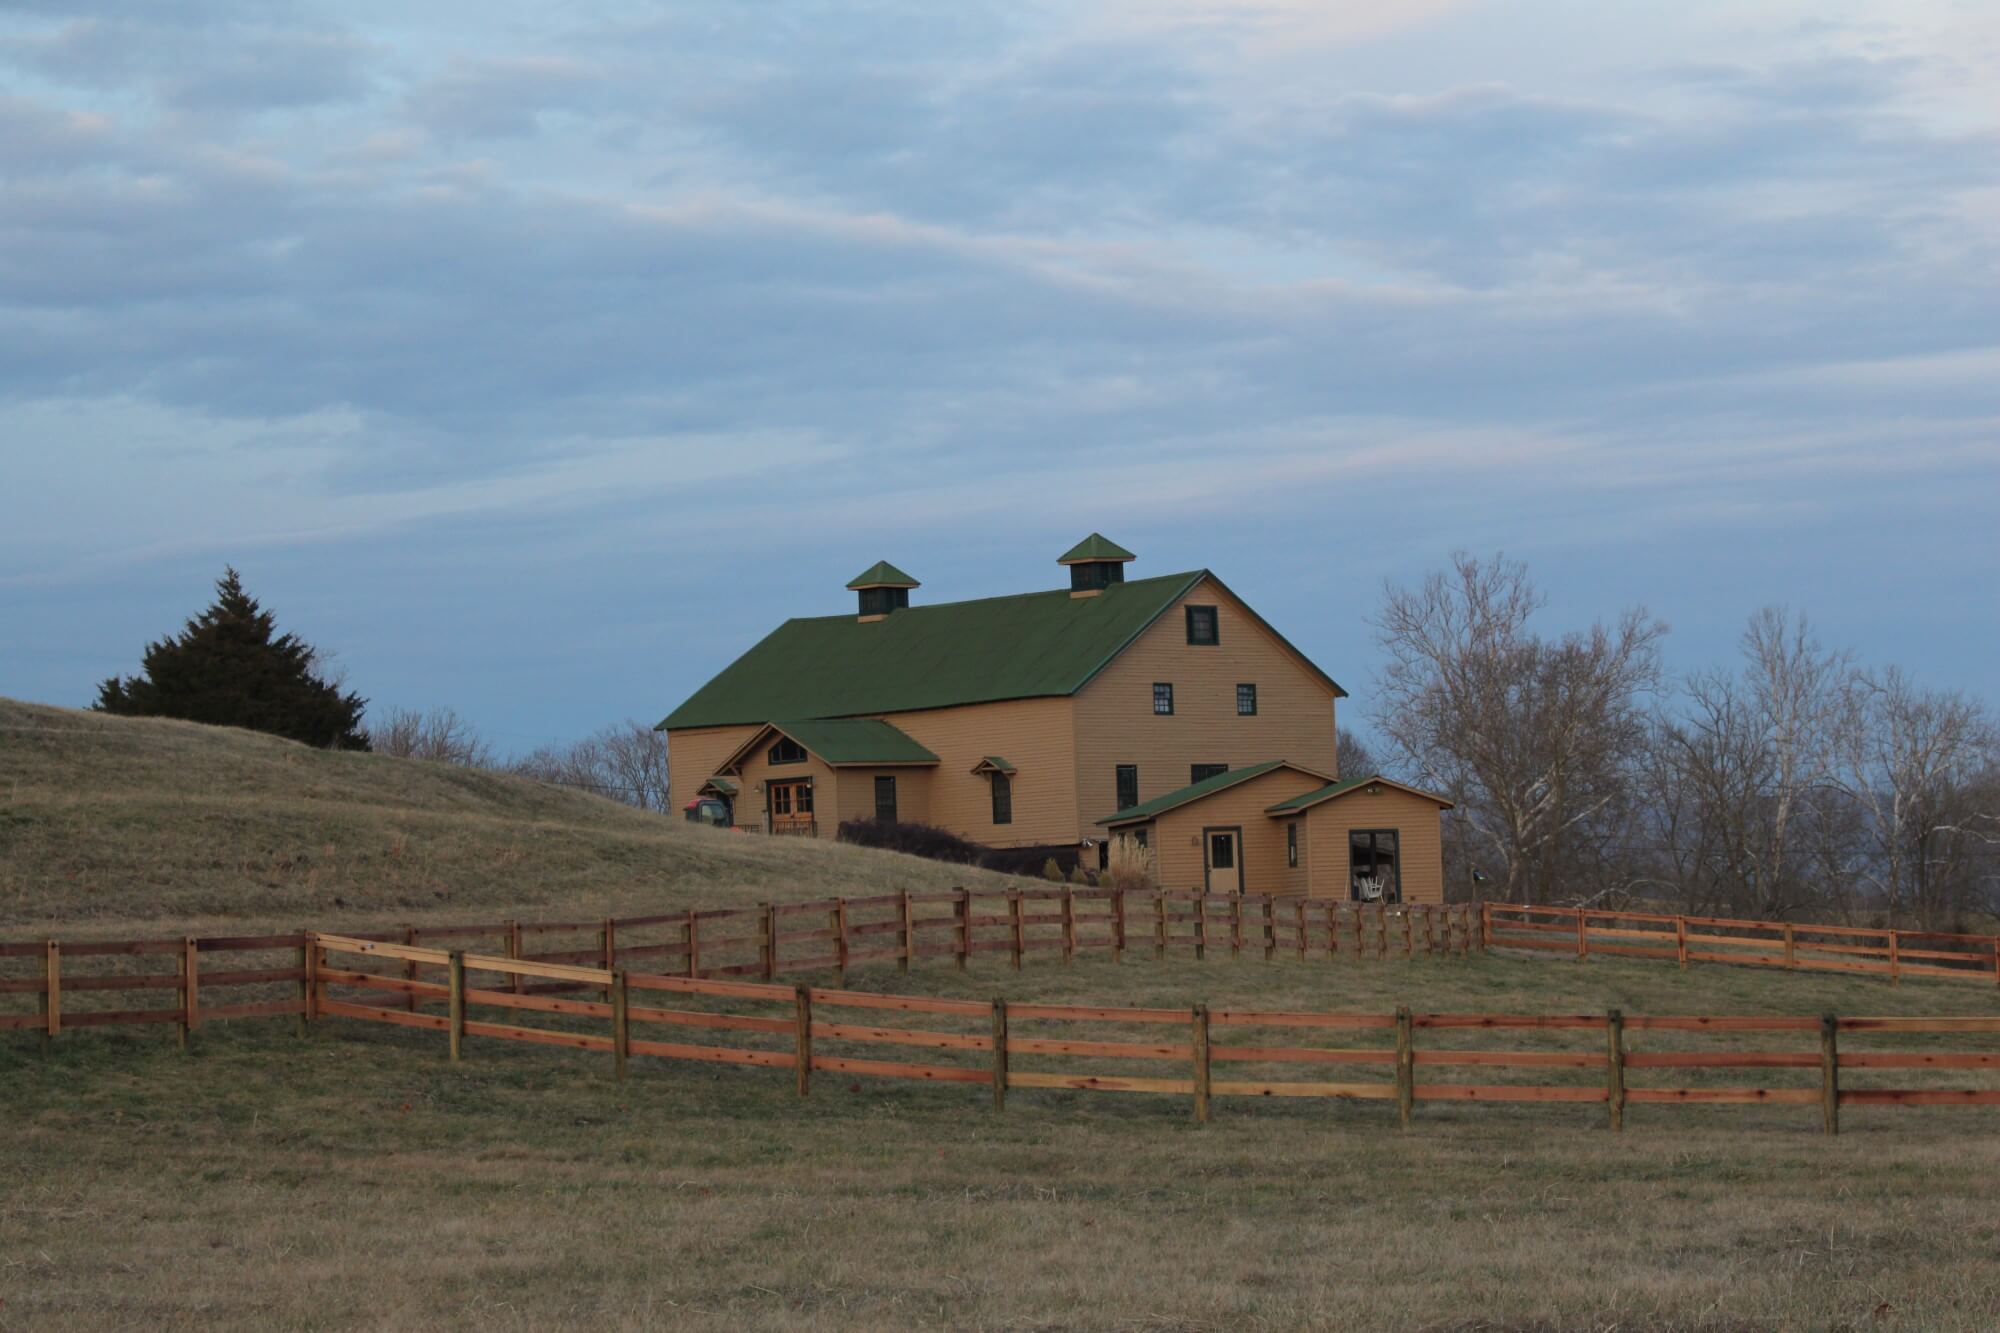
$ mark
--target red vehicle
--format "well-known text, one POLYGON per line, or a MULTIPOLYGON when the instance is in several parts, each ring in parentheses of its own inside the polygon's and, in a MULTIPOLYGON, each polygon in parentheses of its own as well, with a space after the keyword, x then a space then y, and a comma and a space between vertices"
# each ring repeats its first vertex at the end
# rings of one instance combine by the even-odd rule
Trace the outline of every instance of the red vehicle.
POLYGON ((688 801, 684 807, 684 818, 689 822, 720 827, 732 827, 730 807, 725 801, 714 797, 704 796, 688 801))

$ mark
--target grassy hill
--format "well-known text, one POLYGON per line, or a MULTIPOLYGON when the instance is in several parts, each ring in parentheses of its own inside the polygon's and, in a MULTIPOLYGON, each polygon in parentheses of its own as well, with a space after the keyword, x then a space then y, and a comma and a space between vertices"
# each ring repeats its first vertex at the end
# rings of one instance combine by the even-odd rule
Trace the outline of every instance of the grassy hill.
POLYGON ((364 754, 325 752, 257 733, 161 720, 118 718, 0 699, 0 932, 203 930, 225 926, 353 928, 493 916, 611 915, 845 892, 855 894, 1000 881, 984 872, 847 846, 716 832, 636 810, 598 796, 495 773, 364 754))

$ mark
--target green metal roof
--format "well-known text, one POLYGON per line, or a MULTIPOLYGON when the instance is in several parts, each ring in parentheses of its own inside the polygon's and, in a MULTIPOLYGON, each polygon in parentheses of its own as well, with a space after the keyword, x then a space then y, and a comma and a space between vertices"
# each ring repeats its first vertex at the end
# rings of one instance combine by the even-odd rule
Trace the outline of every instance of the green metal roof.
POLYGON ((1167 811, 1284 767, 1294 767, 1281 760, 1274 760, 1225 772, 1121 811, 1097 822, 1102 825, 1142 822, 1167 811))
POLYGON ((846 584, 847 589, 854 590, 875 587, 907 587, 912 588, 921 586, 918 580, 886 561, 878 562, 846 584))
POLYGON ((1198 571, 1116 584, 1094 598, 1075 598, 1060 590, 913 607, 869 624, 851 614, 788 620, 662 720, 661 729, 760 723, 779 718, 828 718, 899 712, 998 700, 1073 694, 1205 575, 1198 571))
POLYGON ((1449 809, 1455 804, 1446 797, 1387 779, 1378 774, 1338 781, 1267 808, 1266 814, 1279 814, 1296 812, 1342 795, 1370 783, 1376 783, 1433 801, 1449 809))
POLYGON ((935 754, 889 723, 872 719, 803 719, 771 722, 771 727, 792 739, 826 763, 837 766, 865 764, 934 764, 940 761, 935 754))
POLYGON ((1060 564, 1106 561, 1120 562, 1136 560, 1136 556, 1097 533, 1093 533, 1058 559, 1060 564))

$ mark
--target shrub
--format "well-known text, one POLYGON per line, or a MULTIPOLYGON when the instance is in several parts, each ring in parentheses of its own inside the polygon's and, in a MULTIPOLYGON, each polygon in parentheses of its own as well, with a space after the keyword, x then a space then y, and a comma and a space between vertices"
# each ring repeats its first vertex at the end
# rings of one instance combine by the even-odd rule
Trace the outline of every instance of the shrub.
POLYGON ((1113 888, 1123 890, 1143 890, 1153 887, 1155 880, 1155 863, 1151 849, 1129 834, 1118 834, 1111 840, 1108 852, 1108 866, 1103 879, 1113 888))
POLYGON ((1052 855, 1045 860, 1041 872, 1042 879, 1061 884, 1064 880, 1064 872, 1057 858, 1052 855))
POLYGON ((980 865, 990 850, 943 828, 919 823, 870 819, 842 821, 838 829, 838 840, 864 846, 906 853, 955 864, 980 865))

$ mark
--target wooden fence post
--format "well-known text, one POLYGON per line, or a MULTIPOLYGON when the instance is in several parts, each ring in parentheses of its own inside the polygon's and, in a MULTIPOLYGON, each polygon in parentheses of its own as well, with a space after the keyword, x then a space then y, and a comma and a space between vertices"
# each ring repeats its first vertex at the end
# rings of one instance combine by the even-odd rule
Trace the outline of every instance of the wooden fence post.
POLYGON ((1838 1019, 1833 1013, 1822 1016, 1821 1027, 1822 1110, 1824 1132, 1829 1135, 1837 1135, 1839 1131, 1839 1069, 1837 1035, 1838 1019))
POLYGON ((46 1055, 51 1051, 54 1040, 61 1032, 61 984, 60 945, 57 940, 52 939, 45 941, 43 987, 40 1006, 42 1019, 41 1050, 46 1055))
POLYGON ((1309 945, 1307 899, 1302 893, 1295 901, 1295 917, 1298 959, 1302 963, 1307 962, 1309 958, 1309 945))
POLYGON ((1892 983, 1899 986, 1901 977, 1901 971, 1899 941, 1899 932, 1892 930, 1888 930, 1888 958, 1892 983))
POLYGON ((451 1062, 458 1063, 462 1059, 466 1020, 465 953, 461 950, 454 950, 449 953, 448 968, 448 1010, 449 1056, 451 1062))
POLYGON ((1018 971, 1022 968, 1025 943, 1024 937, 1023 901, 1020 889, 1009 889, 1008 894, 1012 968, 1018 971))
POLYGON ((1194 1118, 1198 1124, 1207 1124, 1210 1118, 1210 1044, 1209 1037, 1210 1023, 1208 1007, 1204 1004, 1196 1004, 1192 1011, 1193 1101, 1194 1118))
POLYGON ((809 1095, 810 1077, 812 1065, 812 1008, 810 987, 801 983, 795 990, 795 1054, 797 1095, 803 1098, 809 1095))
MULTIPOLYGON (((1127 890, 1121 887, 1115 890, 1112 901, 1113 915, 1112 958, 1115 963, 1122 963, 1126 943, 1128 916, 1127 890)), ((2000 964, 2000 947, 1996 947, 1996 962, 2000 964)))
POLYGON ((324 984, 320 979, 320 971, 324 952, 318 944, 316 933, 308 932, 306 936, 306 1013, 308 1022, 318 1021, 322 1001, 324 997, 324 984))
POLYGON ((1396 1009, 1396 1094, 1401 1128, 1407 1130, 1411 1125, 1414 1095, 1413 1016, 1407 1005, 1396 1009))
POLYGON ((1072 886, 1065 884, 1062 891, 1061 908, 1062 950, 1064 966, 1072 966, 1075 947, 1075 912, 1074 891, 1072 886))
POLYGON ((1004 1110, 1008 1078, 1008 1022, 1006 999, 997 997, 992 1002, 992 1083, 994 1110, 999 1111, 1004 1110))
POLYGON ((312 1012, 311 980, 312 976, 312 953, 310 933, 302 933, 302 942, 298 951, 298 970, 301 976, 298 982, 299 1000, 299 1011, 297 1021, 297 1034, 301 1039, 306 1036, 312 1012))
MULTIPOLYGON (((508 919, 505 923, 506 937, 506 957, 511 960, 520 960, 523 952, 523 938, 520 923, 514 919, 508 919)), ((511 976, 511 988, 515 994, 525 993, 526 977, 517 973, 511 976)))
POLYGON ((187 1050, 192 1032, 199 1024, 199 971, 196 941, 191 936, 183 939, 180 962, 180 994, 182 1010, 178 1027, 179 1045, 183 1051, 187 1050))
POLYGON ((962 887, 955 890, 958 896, 954 904, 954 913, 956 917, 955 934, 955 965, 958 971, 967 970, 971 941, 970 906, 970 891, 962 887))
POLYGON ((1993 942, 1994 967, 1996 986, 2000 986, 2000 935, 1996 935, 1993 942))
POLYGON ((1340 905, 1332 900, 1327 900, 1325 907, 1329 962, 1336 962, 1338 958, 1338 936, 1340 905))
MULTIPOLYGON (((1424 932, 1425 952, 1427 958, 1435 957, 1437 952, 1436 941, 1436 923, 1433 905, 1425 904, 1423 909, 1425 928, 1424 932)), ((1449 952, 1449 924, 1447 920, 1447 952, 1449 952)))
POLYGON ((1576 958, 1580 963, 1587 958, 1588 950, 1587 925, 1587 917, 1583 908, 1579 906, 1576 910, 1576 958))
POLYGON ((1783 928, 1784 966, 1788 968, 1797 968, 1797 963, 1795 949, 1795 937, 1794 928, 1790 923, 1786 923, 1783 928))
MULTIPOLYGON (((414 982, 420 980, 421 976, 420 964, 413 960, 405 962, 404 979, 414 982)), ((406 926, 404 933, 404 945, 413 948, 418 946, 420 934, 416 927, 406 926)), ((419 1009, 419 997, 413 988, 405 997, 407 1010, 413 1012, 419 1009)))
POLYGON ((1205 888, 1196 894, 1197 914, 1195 940, 1195 956, 1198 962, 1205 959, 1207 936, 1207 893, 1205 888))
POLYGON ((684 928, 685 933, 687 976, 696 979, 700 977, 699 964, 699 923, 695 909, 689 908, 684 928))
POLYGON ((1389 938, 1387 928, 1387 903, 1378 904, 1377 915, 1377 959, 1386 961, 1389 955, 1389 938))
POLYGON ((768 982, 775 978, 777 971, 777 950, 776 909, 774 904, 767 903, 762 906, 760 953, 763 979, 768 982))
POLYGON ((914 920, 909 890, 900 890, 901 932, 902 946, 898 962, 899 972, 908 973, 914 956, 914 920))
POLYGON ((1363 904, 1357 903, 1351 907, 1355 931, 1355 960, 1359 963, 1367 957, 1364 931, 1364 922, 1365 910, 1363 904))
POLYGON ((1677 958, 1679 967, 1684 971, 1688 966, 1687 922, 1685 916, 1675 916, 1677 958))
POLYGON ((1166 957, 1168 938, 1168 919, 1165 889, 1161 887, 1153 890, 1156 926, 1154 955, 1156 960, 1162 960, 1166 957))
POLYGON ((615 970, 610 988, 611 1003, 612 1037, 615 1077, 620 1083, 627 1078, 630 1048, 629 1027, 629 993, 626 973, 622 970, 615 970))
POLYGON ((1622 1012, 1614 1008, 1607 1012, 1607 1086, 1610 1129, 1617 1131, 1622 1130, 1626 1097, 1624 1074, 1625 1070, 1625 1056, 1623 1038, 1624 1026, 1622 1012))
POLYGON ((1490 902, 1483 901, 1479 904, 1480 916, 1479 949, 1482 954, 1486 953, 1490 946, 1492 927, 1490 902))
POLYGON ((1406 961, 1414 957, 1413 921, 1411 904, 1401 904, 1401 914, 1403 954, 1406 961))
POLYGON ((835 915, 838 951, 838 979, 841 985, 846 984, 851 952, 848 904, 844 896, 836 898, 835 915))
MULTIPOLYGON (((603 920, 600 930, 600 941, 603 971, 617 972, 616 919, 607 917, 603 920)), ((611 988, 606 987, 606 996, 608 1002, 611 988)))
POLYGON ((1263 954, 1266 961, 1274 960, 1276 948, 1276 933, 1277 929, 1275 899, 1271 894, 1261 894, 1260 898, 1262 909, 1262 933, 1263 954))
POLYGON ((1230 900, 1231 910, 1230 933, 1230 957, 1235 958, 1240 957, 1243 944, 1243 907, 1244 895, 1240 892, 1232 895, 1230 900))

